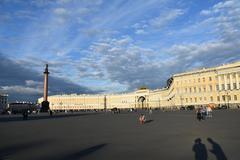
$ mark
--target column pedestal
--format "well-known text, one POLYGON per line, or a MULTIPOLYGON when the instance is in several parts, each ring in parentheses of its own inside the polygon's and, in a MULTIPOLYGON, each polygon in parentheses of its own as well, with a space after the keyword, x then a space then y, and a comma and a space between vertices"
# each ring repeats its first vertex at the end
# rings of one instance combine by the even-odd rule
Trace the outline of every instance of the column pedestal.
POLYGON ((49 102, 47 101, 43 101, 41 104, 41 110, 39 111, 44 112, 48 112, 49 108, 49 102))

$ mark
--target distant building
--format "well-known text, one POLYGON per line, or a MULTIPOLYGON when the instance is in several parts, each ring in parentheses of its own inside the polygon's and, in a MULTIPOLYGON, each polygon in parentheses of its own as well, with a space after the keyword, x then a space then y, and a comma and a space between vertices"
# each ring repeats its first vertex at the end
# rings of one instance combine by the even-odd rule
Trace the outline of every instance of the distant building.
MULTIPOLYGON (((216 106, 226 106, 230 108, 236 108, 240 106, 240 62, 235 62, 237 63, 228 64, 212 68, 205 69, 205 68, 199 70, 177 74, 173 75, 167 82, 167 87, 160 89, 150 90, 145 87, 141 88, 134 92, 122 94, 94 95, 79 95, 75 94, 69 95, 57 95, 49 96, 48 101, 49 99, 50 104, 49 106, 51 110, 65 110, 98 109, 111 109, 116 107, 121 109, 126 108, 177 108, 191 106, 199 107, 200 106, 205 106, 210 104, 216 106)), ((37 101, 40 103, 44 100, 41 98, 37 101)))
POLYGON ((29 102, 16 102, 14 103, 9 103, 7 110, 14 114, 21 113, 24 111, 26 111, 27 110, 30 114, 32 111, 36 111, 37 109, 37 105, 33 103, 29 102))
POLYGON ((6 94, 0 94, 0 113, 4 111, 7 107, 8 103, 8 95, 6 94))

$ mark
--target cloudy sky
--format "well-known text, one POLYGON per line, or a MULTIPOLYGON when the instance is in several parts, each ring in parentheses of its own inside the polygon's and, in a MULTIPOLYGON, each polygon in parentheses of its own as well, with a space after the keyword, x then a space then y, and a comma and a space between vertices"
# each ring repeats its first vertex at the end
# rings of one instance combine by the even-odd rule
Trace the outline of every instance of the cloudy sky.
POLYGON ((49 63, 50 75, 50 94, 73 93, 112 93, 133 91, 137 88, 144 85, 152 89, 164 87, 167 80, 172 74, 205 67, 215 66, 240 60, 240 0, 234 0, 146 0, 102 0, 0 0, 0 91, 9 94, 9 100, 29 100, 33 101, 42 96, 43 78, 42 74, 45 64, 49 63))

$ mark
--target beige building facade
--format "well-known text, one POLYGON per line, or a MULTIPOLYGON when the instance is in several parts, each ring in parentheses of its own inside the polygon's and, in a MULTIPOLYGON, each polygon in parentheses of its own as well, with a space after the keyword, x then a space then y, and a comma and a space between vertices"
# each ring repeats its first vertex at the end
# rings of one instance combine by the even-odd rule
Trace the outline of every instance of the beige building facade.
MULTIPOLYGON (((108 109, 117 108, 121 109, 134 108, 177 108, 191 106, 199 107, 200 106, 205 106, 209 104, 216 106, 225 106, 231 108, 236 108, 240 106, 240 62, 234 62, 236 63, 228 64, 212 68, 202 69, 194 71, 177 74, 173 75, 168 81, 167 87, 161 89, 151 90, 144 88, 138 90, 134 92, 128 93, 118 94, 96 95, 79 95, 75 94, 65 95, 57 95, 49 96, 48 99, 50 103, 50 110, 71 110, 108 109)), ((40 103, 44 100, 41 98, 37 101, 40 103)))

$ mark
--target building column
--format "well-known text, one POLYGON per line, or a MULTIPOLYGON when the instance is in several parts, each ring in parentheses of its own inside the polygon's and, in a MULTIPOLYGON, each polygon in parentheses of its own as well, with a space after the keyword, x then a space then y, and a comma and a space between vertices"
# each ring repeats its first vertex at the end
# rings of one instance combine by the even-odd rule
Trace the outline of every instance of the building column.
POLYGON ((218 79, 219 91, 223 90, 222 89, 221 81, 221 77, 222 76, 218 75, 218 79))
POLYGON ((239 73, 236 73, 236 84, 238 90, 240 88, 239 83, 239 73))
POLYGON ((227 77, 225 73, 224 75, 224 82, 225 90, 227 90, 227 77))
POLYGON ((230 90, 233 90, 233 80, 232 73, 230 73, 230 90))

